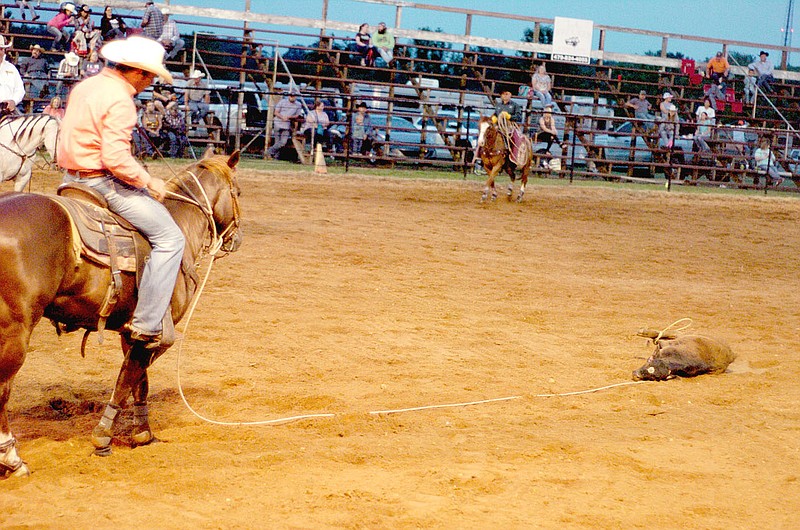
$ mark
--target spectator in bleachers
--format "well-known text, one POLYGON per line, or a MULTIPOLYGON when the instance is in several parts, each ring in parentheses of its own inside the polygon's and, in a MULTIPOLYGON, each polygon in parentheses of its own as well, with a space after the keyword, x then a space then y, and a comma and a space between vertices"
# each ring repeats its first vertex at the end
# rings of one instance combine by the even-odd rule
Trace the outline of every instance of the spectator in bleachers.
POLYGON ((277 158, 281 149, 285 146, 291 134, 292 128, 292 121, 296 120, 302 116, 303 110, 301 103, 297 100, 297 93, 294 89, 283 98, 277 104, 274 111, 273 130, 274 144, 268 151, 268 156, 272 158, 277 158))
POLYGON ((165 7, 160 10, 164 18, 163 29, 159 41, 166 50, 165 60, 172 60, 185 48, 185 41, 181 38, 175 21, 171 18, 169 9, 165 7))
POLYGON ((551 92, 552 88, 552 79, 546 71, 546 67, 543 62, 536 70, 531 79, 531 92, 529 92, 529 98, 531 93, 541 101, 543 107, 553 103, 551 92))
POLYGON ((364 154, 369 150, 368 140, 373 136, 373 130, 370 117, 367 111, 367 106, 364 102, 360 102, 357 106, 357 110, 353 115, 351 123, 351 138, 352 142, 351 149, 351 153, 364 154))
POLYGON ((725 101, 725 82, 720 78, 715 79, 711 79, 708 90, 705 92, 705 96, 710 102, 711 108, 716 110, 717 106, 717 100, 725 101))
POLYGON ((74 20, 75 31, 73 36, 73 40, 75 51, 81 57, 87 56, 89 52, 96 49, 101 36, 100 30, 95 27, 94 22, 91 18, 91 8, 85 4, 80 7, 78 15, 74 20))
POLYGON ((104 65, 103 61, 99 57, 98 50, 92 50, 90 53, 88 58, 82 61, 81 68, 81 77, 83 78, 90 77, 99 73, 102 69, 104 65))
POLYGON ((103 41, 107 42, 115 39, 124 38, 127 30, 127 26, 122 18, 113 14, 113 10, 112 6, 105 6, 103 15, 101 19, 101 23, 100 28, 103 41))
POLYGON ((700 106, 698 117, 696 130, 693 138, 694 146, 695 144, 700 152, 709 152, 710 148, 707 142, 711 136, 711 127, 713 122, 706 112, 700 106))
POLYGON ((361 55, 360 64, 362 66, 373 66, 374 62, 374 49, 372 43, 372 38, 369 32, 369 25, 366 23, 362 23, 359 27, 358 31, 355 37, 355 41, 356 51, 361 55))
POLYGON ((167 89, 159 86, 153 86, 153 100, 157 110, 158 110, 166 115, 166 108, 172 101, 178 103, 178 96, 174 93, 167 89))
POLYGON ((388 66, 393 60, 393 53, 395 45, 395 39, 391 31, 387 27, 386 22, 380 22, 377 27, 377 31, 373 40, 374 45, 377 52, 388 66))
POLYGON ((771 84, 774 80, 774 67, 772 63, 768 58, 769 55, 767 51, 762 50, 758 61, 753 62, 747 67, 754 70, 758 77, 757 80, 757 86, 765 92, 772 92, 771 84))
POLYGON ((37 21, 40 17, 35 10, 28 0, 17 0, 17 5, 19 9, 20 17, 22 20, 26 20, 25 9, 28 9, 31 17, 31 21, 37 21))
POLYGON ((43 114, 47 114, 60 120, 62 120, 65 114, 65 109, 62 102, 62 98, 58 96, 54 96, 50 101, 50 103, 42 110, 43 114))
POLYGON ((207 84, 204 79, 205 73, 195 69, 191 73, 186 86, 185 97, 189 107, 191 120, 194 123, 199 123, 209 111, 210 95, 207 84))
POLYGON ((62 60, 60 61, 57 73, 57 77, 58 81, 56 89, 56 94, 62 97, 62 99, 66 99, 67 92, 74 82, 80 79, 80 57, 76 54, 72 52, 67 52, 62 60))
POLYGON ((145 36, 157 41, 163 32, 164 18, 159 8, 155 7, 153 0, 149 0, 145 2, 145 10, 141 22, 141 27, 145 36))
POLYGON ((177 101, 172 101, 167 104, 163 122, 163 129, 168 141, 168 155, 172 158, 178 158, 183 156, 188 143, 185 118, 181 112, 177 101))
POLYGON ((143 143, 145 154, 149 156, 154 156, 157 150, 159 151, 162 149, 165 137, 162 131, 164 115, 155 108, 154 102, 151 100, 145 103, 144 111, 142 113, 140 121, 149 141, 143 143))
POLYGON ((667 91, 663 93, 661 103, 659 104, 659 108, 662 118, 667 116, 671 105, 673 100, 673 94, 667 91))
MULTIPOLYGON (((759 141, 759 146, 754 153, 754 161, 759 172, 763 172, 766 176, 768 186, 773 185, 776 187, 781 185, 784 180, 779 174, 775 155, 771 148, 770 140, 765 137, 759 141)), ((754 176, 754 185, 758 185, 759 181, 759 175, 754 176)))
POLYGON ((538 121, 539 129, 537 136, 537 142, 543 142, 547 144, 546 151, 549 153, 554 142, 559 142, 558 132, 552 112, 553 108, 552 105, 547 105, 538 121))
POLYGON ((660 120, 658 130, 661 146, 668 149, 672 148, 675 139, 680 133, 680 125, 676 106, 670 103, 667 112, 666 117, 660 120))
POLYGON ((74 24, 73 18, 76 13, 76 9, 73 3, 65 3, 60 8, 58 12, 47 24, 47 32, 55 38, 51 47, 51 52, 60 49, 67 50, 71 36, 66 27, 74 24))
POLYGON ((726 83, 730 72, 730 65, 726 58, 724 57, 722 52, 717 52, 715 56, 708 61, 706 68, 706 76, 713 82, 721 80, 726 83))
POLYGON ((710 98, 706 97, 704 100, 703 105, 698 106, 695 112, 696 117, 698 122, 702 113, 705 113, 708 119, 715 123, 716 115, 715 108, 712 106, 710 98))
POLYGON ((19 72, 27 81, 29 85, 28 94, 29 98, 37 99, 43 97, 43 93, 47 84, 47 80, 49 76, 50 65, 46 57, 42 54, 43 48, 37 44, 31 46, 31 57, 23 58, 19 61, 19 72))
POLYGON ((744 78, 744 93, 743 95, 744 103, 749 104, 754 103, 756 94, 756 86, 757 80, 755 70, 752 68, 748 68, 747 74, 744 78))
POLYGON ((18 113, 17 106, 24 100, 25 92, 23 81, 16 67, 6 60, 6 50, 11 47, 11 42, 7 43, 4 36, 0 35, 0 116, 18 113))
POLYGON ((637 119, 642 120, 642 127, 647 130, 652 128, 655 125, 653 121, 654 117, 650 112, 652 106, 646 98, 647 94, 645 90, 641 90, 637 98, 632 98, 625 103, 624 107, 634 109, 634 117, 637 119))
POLYGON ((310 143, 312 151, 317 144, 321 143, 327 145, 329 142, 329 132, 330 120, 328 114, 324 111, 325 106, 323 101, 317 100, 312 111, 306 116, 302 132, 305 135, 306 141, 310 143))

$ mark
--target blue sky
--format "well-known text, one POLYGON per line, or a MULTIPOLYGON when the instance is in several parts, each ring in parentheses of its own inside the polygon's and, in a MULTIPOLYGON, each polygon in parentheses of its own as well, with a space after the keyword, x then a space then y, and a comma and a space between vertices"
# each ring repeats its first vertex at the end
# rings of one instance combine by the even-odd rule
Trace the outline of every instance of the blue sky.
MULTIPOLYGON (((763 0, 756 2, 744 2, 740 0, 661 1, 641 0, 503 0, 486 1, 464 0, 425 0, 420 3, 550 18, 557 16, 589 19, 599 24, 742 41, 779 45, 783 43, 783 29, 788 0, 763 0)), ((396 20, 394 7, 350 0, 329 0, 328 19, 355 23, 368 22, 373 25, 384 19, 391 28, 396 20)), ((464 15, 434 12, 406 7, 402 12, 401 28, 412 29, 423 27, 440 28, 449 33, 463 33, 465 22, 464 15)), ((251 9, 255 12, 312 18, 321 18, 323 0, 251 0, 251 9)), ((520 40, 528 23, 477 17, 473 21, 473 35, 520 40)), ((615 52, 642 53, 647 50, 661 50, 661 39, 622 35, 613 32, 606 38, 606 50, 615 52)), ((244 10, 245 0, 169 0, 172 5, 197 6, 236 10, 244 10)), ((712 55, 716 50, 715 46, 676 40, 669 48, 700 60, 712 55)), ((756 48, 734 48, 744 53, 758 53, 756 48)), ((800 33, 793 40, 793 46, 800 47, 800 33)))

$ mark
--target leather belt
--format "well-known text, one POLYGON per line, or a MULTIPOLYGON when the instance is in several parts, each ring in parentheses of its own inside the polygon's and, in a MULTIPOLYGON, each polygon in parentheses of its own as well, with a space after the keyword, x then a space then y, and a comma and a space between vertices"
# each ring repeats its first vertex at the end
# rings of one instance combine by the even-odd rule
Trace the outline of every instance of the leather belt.
POLYGON ((85 170, 67 170, 67 174, 74 177, 81 179, 87 179, 106 176, 110 175, 109 171, 101 169, 89 169, 85 170))

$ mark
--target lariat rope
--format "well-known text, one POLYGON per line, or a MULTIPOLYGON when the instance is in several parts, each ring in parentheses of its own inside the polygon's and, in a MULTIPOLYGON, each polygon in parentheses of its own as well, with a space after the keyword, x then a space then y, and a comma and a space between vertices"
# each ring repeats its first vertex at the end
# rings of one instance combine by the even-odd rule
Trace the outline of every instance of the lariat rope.
POLYGON ((681 319, 677 320, 659 332, 659 333, 653 341, 654 344, 658 344, 659 341, 667 331, 679 324, 683 322, 688 322, 684 325, 674 331, 679 332, 689 328, 692 324, 692 318, 686 317, 681 319))

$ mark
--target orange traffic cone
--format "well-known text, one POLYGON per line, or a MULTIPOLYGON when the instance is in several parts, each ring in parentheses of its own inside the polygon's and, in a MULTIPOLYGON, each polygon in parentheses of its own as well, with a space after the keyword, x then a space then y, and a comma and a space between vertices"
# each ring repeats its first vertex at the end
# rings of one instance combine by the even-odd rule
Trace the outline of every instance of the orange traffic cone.
POLYGON ((314 162, 315 168, 315 173, 323 174, 327 174, 327 169, 324 157, 322 150, 322 146, 319 142, 316 146, 315 158, 314 162))

